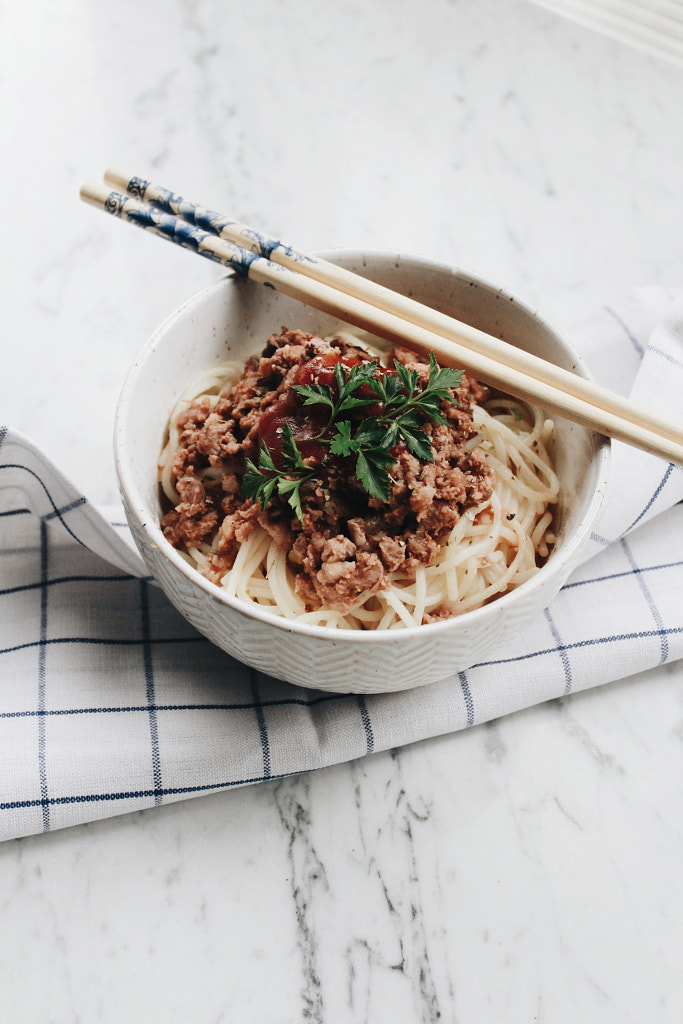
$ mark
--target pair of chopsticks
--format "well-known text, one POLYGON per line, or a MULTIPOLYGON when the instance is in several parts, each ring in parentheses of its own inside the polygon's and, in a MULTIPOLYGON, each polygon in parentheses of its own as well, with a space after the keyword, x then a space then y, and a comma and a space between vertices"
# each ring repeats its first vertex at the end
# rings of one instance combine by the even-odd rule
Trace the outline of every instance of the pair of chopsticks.
POLYGON ((404 344, 424 355, 434 352, 439 364, 470 370, 480 381, 604 434, 683 466, 683 426, 660 417, 587 380, 409 298, 308 253, 304 253, 148 181, 113 169, 105 172, 105 185, 83 185, 81 199, 107 212, 234 270, 239 274, 394 343, 404 344))

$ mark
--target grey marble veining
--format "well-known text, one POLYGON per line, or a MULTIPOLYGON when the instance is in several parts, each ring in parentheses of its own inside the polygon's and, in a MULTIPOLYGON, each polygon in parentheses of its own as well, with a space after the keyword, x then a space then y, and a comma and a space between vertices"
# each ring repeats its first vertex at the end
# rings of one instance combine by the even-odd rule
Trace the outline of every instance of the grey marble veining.
MULTIPOLYGON (((419 252, 461 265, 503 285, 568 329, 638 285, 682 285, 680 186, 683 71, 519 0, 429 0, 418 7, 404 0, 240 4, 210 0, 97 4, 0 1, 0 106, 4 135, 3 375, 0 379, 0 418, 30 435, 96 503, 116 502, 110 432, 123 375, 151 331, 180 301, 217 277, 217 268, 105 219, 76 199, 81 182, 119 164, 304 247, 363 246, 419 252)), ((28 1022, 218 1021, 336 1024, 679 1023, 683 1014, 683 881, 683 675, 678 664, 457 734, 326 770, 0 846, 0 1020, 28 1022)))

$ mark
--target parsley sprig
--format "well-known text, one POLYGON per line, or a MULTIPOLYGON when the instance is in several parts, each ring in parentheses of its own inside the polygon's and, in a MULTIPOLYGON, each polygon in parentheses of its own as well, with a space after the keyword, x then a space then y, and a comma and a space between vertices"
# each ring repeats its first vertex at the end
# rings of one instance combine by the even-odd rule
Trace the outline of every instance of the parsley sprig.
MULTIPOLYGON (((328 421, 314 440, 327 445, 331 454, 346 457, 355 456, 355 475, 368 494, 384 502, 389 502, 390 489, 389 467, 397 461, 390 449, 402 441, 410 452, 422 462, 434 462, 430 438, 423 428, 428 419, 440 425, 446 422, 440 408, 443 401, 457 401, 451 390, 461 385, 462 372, 438 366, 434 354, 430 353, 429 379, 423 385, 418 373, 394 360, 394 372, 379 372, 378 360, 373 360, 348 367, 339 362, 334 366, 335 388, 322 384, 293 385, 305 406, 322 406, 328 409, 328 421), (377 405, 377 412, 356 423, 347 414, 369 405, 377 405)), ((275 492, 286 498, 298 518, 302 519, 301 486, 318 475, 318 467, 305 462, 295 442, 289 423, 285 424, 282 433, 282 468, 277 467, 266 445, 261 448, 258 467, 249 459, 241 491, 265 508, 275 492)))
POLYGON ((286 498, 299 519, 303 518, 300 493, 301 484, 316 477, 316 468, 305 463, 294 439, 290 425, 286 422, 282 429, 282 470, 276 466, 267 445, 263 442, 259 455, 259 466, 255 465, 251 459, 247 459, 247 470, 243 479, 242 492, 245 496, 250 497, 264 509, 275 492, 286 498))

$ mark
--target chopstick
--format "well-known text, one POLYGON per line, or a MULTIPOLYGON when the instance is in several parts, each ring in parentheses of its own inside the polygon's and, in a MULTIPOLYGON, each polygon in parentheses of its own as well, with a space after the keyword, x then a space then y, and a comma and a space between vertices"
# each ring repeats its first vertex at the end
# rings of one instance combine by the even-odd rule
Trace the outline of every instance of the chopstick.
POLYGON ((470 370, 480 381, 611 437, 683 466, 683 427, 655 415, 597 385, 423 305, 311 255, 300 252, 144 180, 108 170, 106 179, 121 185, 130 195, 98 185, 83 185, 81 198, 101 209, 236 271, 237 273, 393 343, 405 344, 426 356, 431 350, 441 364, 470 370))
MULTIPOLYGON (((636 409, 630 401, 575 374, 506 343, 412 299, 311 254, 291 247, 274 238, 195 203, 159 185, 117 169, 107 169, 103 180, 115 188, 183 219, 206 231, 312 279, 328 285, 461 345, 465 345, 505 366, 518 370, 571 395, 581 398, 637 425, 642 422, 643 410, 636 409)), ((646 416, 659 432, 678 443, 683 437, 683 427, 648 412, 646 416)))

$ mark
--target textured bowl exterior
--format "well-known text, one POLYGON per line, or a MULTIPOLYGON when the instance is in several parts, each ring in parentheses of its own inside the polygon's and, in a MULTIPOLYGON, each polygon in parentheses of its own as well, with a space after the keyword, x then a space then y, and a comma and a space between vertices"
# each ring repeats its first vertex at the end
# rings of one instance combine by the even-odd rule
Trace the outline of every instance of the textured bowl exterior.
MULTIPOLYGON (((336 692, 376 693, 402 690, 440 680, 481 662, 538 616, 562 587, 575 563, 577 552, 599 509, 608 471, 609 447, 604 440, 567 421, 557 421, 556 462, 565 498, 559 510, 559 543, 544 567, 526 584, 485 607, 456 618, 415 628, 376 632, 345 631, 297 624, 228 597, 192 569, 164 538, 159 526, 156 460, 162 444, 164 427, 178 391, 198 371, 224 358, 243 358, 261 348, 266 338, 284 324, 326 334, 333 324, 327 317, 229 276, 189 301, 156 332, 127 377, 117 411, 115 443, 118 474, 125 511, 136 544, 149 569, 175 607, 208 639, 241 661, 269 675, 301 686, 336 692)), ((347 252, 327 255, 340 263, 565 366, 583 373, 569 345, 538 316, 495 287, 434 261, 395 255, 347 252)))
POLYGON ((349 643, 345 632, 322 636, 289 628, 286 622, 274 629, 271 623, 251 618, 239 609, 222 602, 217 587, 215 595, 198 588, 195 583, 170 562, 165 552, 150 543, 148 534, 136 525, 135 517, 126 509, 136 542, 149 569, 173 604, 197 630, 226 652, 267 674, 299 685, 339 693, 374 693, 403 690, 438 680, 471 667, 513 636, 546 607, 561 585, 562 578, 547 576, 541 586, 531 589, 522 599, 476 621, 462 624, 460 629, 441 630, 437 636, 430 630, 395 630, 389 643, 349 643))

